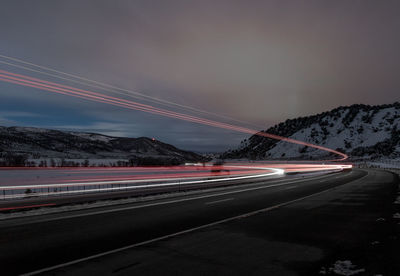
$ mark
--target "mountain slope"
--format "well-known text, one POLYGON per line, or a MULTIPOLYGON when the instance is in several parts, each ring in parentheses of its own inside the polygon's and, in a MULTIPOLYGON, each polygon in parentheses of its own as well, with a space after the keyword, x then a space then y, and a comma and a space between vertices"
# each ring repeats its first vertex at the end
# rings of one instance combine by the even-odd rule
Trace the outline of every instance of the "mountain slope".
POLYGON ((26 155, 32 158, 51 158, 90 159, 94 158, 101 159, 113 158, 117 159, 122 158, 127 159, 144 158, 148 157, 155 158, 173 158, 179 161, 198 161, 203 159, 200 155, 179 149, 171 145, 163 143, 159 141, 144 137, 136 138, 127 138, 113 137, 99 134, 53 130, 25 127, 0 127, 0 154, 4 155, 9 153, 26 155))
MULTIPOLYGON (((383 157, 395 158, 400 157, 400 103, 372 106, 360 104, 336 108, 330 111, 311 116, 287 120, 268 129, 266 132, 307 142, 338 150, 347 154, 353 159, 373 159, 383 157)), ((311 157, 320 158, 327 157, 328 154, 319 150, 259 136, 255 135, 242 141, 238 149, 229 151, 222 154, 222 158, 279 159, 311 159, 311 157)))

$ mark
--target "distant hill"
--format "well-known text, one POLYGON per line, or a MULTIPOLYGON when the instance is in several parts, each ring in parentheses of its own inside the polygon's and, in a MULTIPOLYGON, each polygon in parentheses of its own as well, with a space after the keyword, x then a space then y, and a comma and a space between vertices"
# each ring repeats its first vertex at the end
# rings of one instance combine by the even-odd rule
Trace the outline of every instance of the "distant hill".
POLYGON ((50 158, 81 159, 126 159, 140 164, 142 162, 164 164, 200 161, 205 159, 201 156, 192 152, 181 150, 171 145, 159 141, 144 137, 136 138, 129 138, 115 137, 92 133, 64 131, 27 127, 0 127, 0 155, 3 159, 9 155, 23 155, 31 159, 50 158))
MULTIPOLYGON (((367 159, 375 159, 384 157, 393 158, 400 158, 400 103, 373 106, 358 104, 336 108, 330 111, 310 116, 287 120, 268 129, 265 132, 308 142, 341 151, 349 155, 352 160, 367 159)), ((221 154, 222 158, 279 159, 307 159, 328 157, 326 153, 319 150, 255 135, 242 141, 238 148, 221 154)))

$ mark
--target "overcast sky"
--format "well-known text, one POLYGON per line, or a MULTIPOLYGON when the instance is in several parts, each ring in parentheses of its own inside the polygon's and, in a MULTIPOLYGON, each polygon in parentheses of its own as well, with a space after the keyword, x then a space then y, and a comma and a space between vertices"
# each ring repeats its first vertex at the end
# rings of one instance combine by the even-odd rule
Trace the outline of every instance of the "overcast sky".
MULTIPOLYGON (((275 123, 291 118, 319 113, 339 106, 357 103, 372 104, 390 103, 400 100, 400 1, 367 0, 303 1, 295 0, 260 1, 186 0, 182 1, 164 0, 155 1, 47 0, 2 0, 0 11, 0 54, 9 56, 163 99, 209 111, 223 114, 267 128, 275 123)), ((185 149, 201 151, 221 151, 238 144, 240 140, 248 135, 194 124, 59 95, 47 92, 0 82, 0 125, 21 125, 90 131, 119 136, 151 136, 185 149)), ((0 69, 43 78, 47 77, 1 64, 0 69)))

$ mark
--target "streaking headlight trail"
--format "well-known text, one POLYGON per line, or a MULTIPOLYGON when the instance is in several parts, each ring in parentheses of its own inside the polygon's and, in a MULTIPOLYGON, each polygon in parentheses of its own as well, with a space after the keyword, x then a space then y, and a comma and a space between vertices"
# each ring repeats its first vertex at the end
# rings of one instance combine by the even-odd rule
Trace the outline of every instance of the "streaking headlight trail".
POLYGON ((14 180, 3 178, 2 183, 17 183, 12 185, 0 184, 1 200, 46 196, 83 194, 90 193, 124 191, 147 191, 161 188, 164 192, 178 189, 194 188, 198 185, 205 187, 209 187, 221 185, 230 185, 238 181, 262 180, 282 176, 286 173, 308 173, 338 171, 351 168, 351 165, 331 164, 327 165, 311 164, 267 164, 235 163, 221 166, 213 166, 209 165, 193 169, 187 166, 163 167, 153 167, 149 168, 135 167, 123 169, 117 168, 74 168, 68 169, 69 177, 65 177, 65 169, 31 168, 13 168, 21 172, 33 169, 40 176, 40 181, 36 179, 27 180, 25 177, 20 183, 14 176, 14 180), (49 175, 49 171, 55 172, 55 175, 49 175), (82 177, 87 173, 88 177, 82 177), (79 176, 75 179, 74 174, 79 176))

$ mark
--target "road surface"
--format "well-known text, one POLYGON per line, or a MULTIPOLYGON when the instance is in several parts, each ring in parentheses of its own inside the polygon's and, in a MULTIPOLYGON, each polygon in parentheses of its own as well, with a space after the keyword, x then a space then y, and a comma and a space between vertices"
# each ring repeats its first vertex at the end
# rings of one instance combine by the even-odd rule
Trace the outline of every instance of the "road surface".
POLYGON ((138 203, 25 218, 0 221, 0 258, 3 276, 25 273, 57 275, 230 275, 236 274, 271 275, 315 275, 325 266, 327 270, 336 260, 349 259, 367 271, 387 275, 399 269, 393 247, 398 243, 389 223, 399 178, 391 173, 374 170, 354 170, 306 179, 287 179, 237 186, 201 194, 181 196, 144 203, 138 203))

